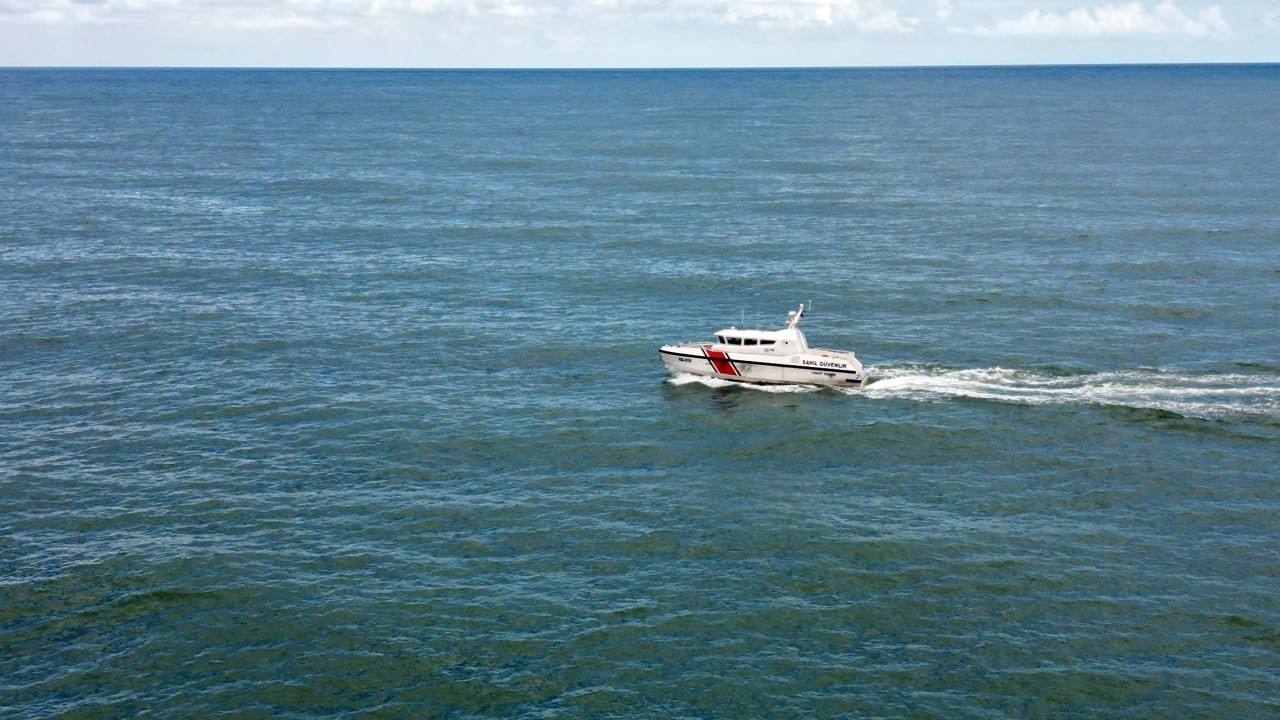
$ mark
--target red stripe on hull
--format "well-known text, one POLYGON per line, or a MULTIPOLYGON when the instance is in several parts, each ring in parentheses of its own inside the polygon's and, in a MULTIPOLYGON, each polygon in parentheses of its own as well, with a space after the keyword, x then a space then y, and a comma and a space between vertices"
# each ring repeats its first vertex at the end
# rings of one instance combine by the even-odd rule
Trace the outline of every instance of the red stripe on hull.
POLYGON ((717 351, 704 348, 704 352, 716 372, 723 375, 733 376, 737 376, 738 372, 732 363, 728 358, 727 354, 721 351, 717 351))

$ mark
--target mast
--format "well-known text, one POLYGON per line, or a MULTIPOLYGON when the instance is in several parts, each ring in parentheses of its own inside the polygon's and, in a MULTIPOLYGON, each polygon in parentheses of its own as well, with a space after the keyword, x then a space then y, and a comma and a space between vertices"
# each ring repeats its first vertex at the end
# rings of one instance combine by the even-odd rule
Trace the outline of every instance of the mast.
POLYGON ((800 319, 803 317, 805 305, 801 303, 798 311, 790 311, 788 314, 788 323, 787 325, 789 329, 795 329, 800 319))

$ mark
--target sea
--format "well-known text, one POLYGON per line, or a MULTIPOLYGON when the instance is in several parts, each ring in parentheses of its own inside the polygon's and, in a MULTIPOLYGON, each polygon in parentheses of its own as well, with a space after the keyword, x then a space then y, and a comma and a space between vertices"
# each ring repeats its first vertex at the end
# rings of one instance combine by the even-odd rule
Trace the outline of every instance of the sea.
POLYGON ((0 717, 35 718, 728 718, 1280 718, 1280 64, 859 69, 489 71, 7 68, 0 77, 0 717), (810 344, 855 351, 871 375, 865 388, 753 387, 666 373, 657 348, 733 326, 777 329, 802 302, 810 344))

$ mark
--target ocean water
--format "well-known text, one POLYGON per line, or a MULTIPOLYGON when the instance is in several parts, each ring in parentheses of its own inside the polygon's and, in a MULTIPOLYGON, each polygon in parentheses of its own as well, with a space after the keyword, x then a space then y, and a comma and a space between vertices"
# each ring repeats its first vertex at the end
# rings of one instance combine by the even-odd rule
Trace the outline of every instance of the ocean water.
POLYGON ((785 71, 479 72, 0 70, 0 716, 16 718, 1280 718, 1280 65, 785 71), (801 302, 814 304, 803 325, 812 343, 857 351, 873 378, 865 389, 752 388, 665 374, 659 344, 707 337, 727 324, 775 327, 801 302))

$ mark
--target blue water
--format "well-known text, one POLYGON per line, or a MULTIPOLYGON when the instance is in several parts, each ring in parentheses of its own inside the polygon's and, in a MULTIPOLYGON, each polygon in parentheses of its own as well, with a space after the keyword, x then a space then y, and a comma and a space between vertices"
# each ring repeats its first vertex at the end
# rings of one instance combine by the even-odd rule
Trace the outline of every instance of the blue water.
POLYGON ((1280 716, 1280 65, 787 71, 483 72, 0 70, 0 716, 19 718, 798 718, 1255 718, 1280 716), (737 324, 777 327, 798 303, 813 302, 803 324, 813 344, 855 350, 873 376, 865 390, 756 389, 665 374, 656 348, 737 324))

